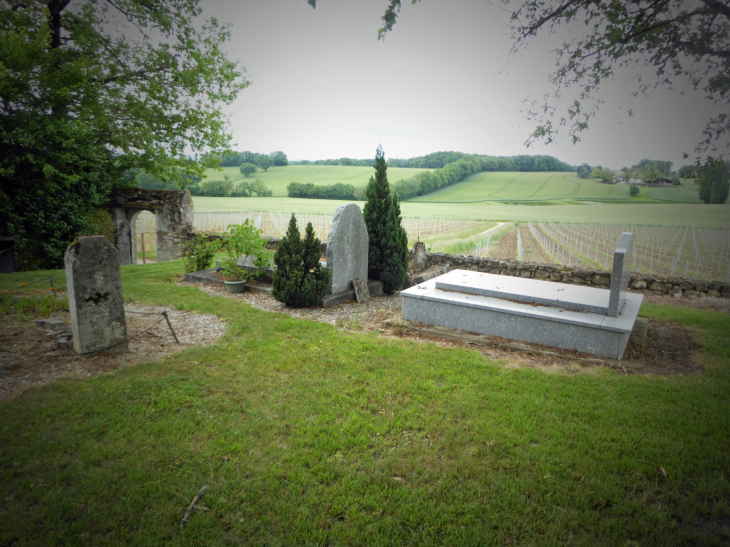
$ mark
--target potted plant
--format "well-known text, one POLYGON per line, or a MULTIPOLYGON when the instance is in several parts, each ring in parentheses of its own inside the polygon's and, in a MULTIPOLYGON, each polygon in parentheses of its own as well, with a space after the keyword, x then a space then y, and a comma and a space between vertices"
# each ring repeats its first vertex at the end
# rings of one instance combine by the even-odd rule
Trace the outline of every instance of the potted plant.
POLYGON ((228 231, 223 236, 223 244, 226 250, 227 256, 222 262, 222 273, 232 279, 224 282, 229 293, 239 293, 244 291, 246 282, 261 273, 260 271, 252 273, 239 266, 239 258, 243 258, 250 257, 254 266, 260 269, 269 265, 269 255, 266 249, 266 242, 261 236, 261 231, 246 219, 243 224, 230 226, 228 231))

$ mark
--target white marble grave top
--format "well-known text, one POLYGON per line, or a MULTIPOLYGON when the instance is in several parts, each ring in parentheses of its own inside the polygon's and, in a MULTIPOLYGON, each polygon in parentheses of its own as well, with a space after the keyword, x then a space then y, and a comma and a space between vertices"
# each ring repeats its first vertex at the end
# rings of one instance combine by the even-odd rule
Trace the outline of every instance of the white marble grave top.
MULTIPOLYGON (((437 283, 454 272, 446 274, 404 290, 400 293, 403 298, 413 298, 499 312, 527 317, 531 317, 553 322, 578 325, 623 333, 631 332, 644 295, 629 293, 621 313, 616 317, 611 317, 604 314, 573 310, 562 307, 541 305, 537 303, 520 302, 509 298, 486 296, 477 294, 438 289, 437 283)), ((586 288, 585 287, 567 287, 571 288, 586 288)), ((493 275, 491 277, 507 277, 493 275)))
POLYGON ((436 288, 449 291, 500 298, 514 301, 605 315, 608 309, 610 290, 571 285, 554 282, 462 270, 454 270, 434 279, 436 288))

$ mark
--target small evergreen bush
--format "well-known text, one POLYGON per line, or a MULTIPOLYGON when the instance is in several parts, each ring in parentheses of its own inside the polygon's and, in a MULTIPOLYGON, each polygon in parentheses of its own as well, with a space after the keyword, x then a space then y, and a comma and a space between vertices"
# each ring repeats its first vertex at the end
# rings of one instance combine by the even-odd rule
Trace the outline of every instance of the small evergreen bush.
POLYGON ((637 185, 630 185, 630 189, 629 187, 630 193, 630 197, 634 197, 638 195, 640 191, 637 185))
POLYGON ((321 255, 321 243, 319 239, 314 237, 314 232, 311 222, 307 224, 304 241, 302 240, 297 225, 296 217, 292 214, 286 235, 279 243, 274 259, 276 270, 273 275, 272 292, 274 298, 288 306, 297 308, 310 307, 318 304, 329 289, 331 278, 331 271, 319 262, 321 255))

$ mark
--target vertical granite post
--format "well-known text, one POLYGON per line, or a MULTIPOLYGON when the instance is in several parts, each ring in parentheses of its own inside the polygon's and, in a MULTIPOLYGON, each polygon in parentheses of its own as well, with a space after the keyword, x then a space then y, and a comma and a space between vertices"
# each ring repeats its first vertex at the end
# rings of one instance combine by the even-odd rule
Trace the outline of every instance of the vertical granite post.
POLYGON ((620 237, 618 245, 614 253, 613 269, 611 278, 609 303, 607 315, 611 317, 617 317, 624 305, 628 291, 628 286, 630 279, 630 272, 633 260, 633 232, 624 232, 620 237))
POLYGON ((80 237, 69 246, 65 255, 65 266, 74 349, 79 354, 91 353, 109 348, 119 351, 126 351, 128 346, 125 314, 124 309, 119 256, 117 249, 102 236, 80 237))
POLYGON ((339 206, 335 213, 331 229, 328 236, 326 255, 327 259, 327 267, 332 271, 331 292, 336 293, 352 288, 354 279, 367 278, 368 264, 369 238, 361 209, 354 203, 339 206))
POLYGON ((427 268, 427 255, 425 243, 419 241, 414 244, 413 250, 414 260, 414 264, 413 269, 414 273, 419 273, 427 268))

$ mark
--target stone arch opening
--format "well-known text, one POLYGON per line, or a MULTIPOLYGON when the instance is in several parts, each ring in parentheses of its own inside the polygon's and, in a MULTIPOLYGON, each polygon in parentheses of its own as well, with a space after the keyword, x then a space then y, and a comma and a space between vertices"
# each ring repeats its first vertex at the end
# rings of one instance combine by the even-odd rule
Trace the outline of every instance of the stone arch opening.
POLYGON ((115 237, 115 245, 119 253, 121 265, 136 264, 138 247, 136 221, 141 212, 148 211, 155 215, 157 262, 173 260, 181 257, 186 243, 192 234, 194 214, 192 198, 187 190, 152 190, 132 188, 117 189, 112 193, 108 207, 116 228, 115 237))
POLYGON ((131 255, 135 264, 139 264, 157 261, 157 250, 159 247, 157 239, 158 235, 157 226, 158 215, 153 211, 141 210, 133 213, 131 220, 130 218, 132 247, 131 255))

